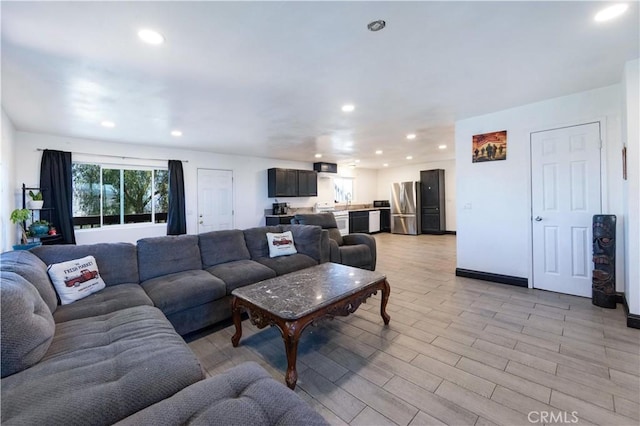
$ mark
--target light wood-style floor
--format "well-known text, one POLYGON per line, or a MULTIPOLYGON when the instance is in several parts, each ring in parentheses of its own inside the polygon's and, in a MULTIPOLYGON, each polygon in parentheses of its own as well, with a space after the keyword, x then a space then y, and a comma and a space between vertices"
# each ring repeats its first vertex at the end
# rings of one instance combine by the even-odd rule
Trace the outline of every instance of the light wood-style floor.
MULTIPOLYGON (((594 307, 588 299, 455 277, 455 236, 409 236, 378 234, 378 271, 387 274, 391 287, 389 305, 390 325, 385 327, 379 314, 380 295, 372 298, 353 315, 326 321, 323 325, 306 329, 299 345, 297 393, 333 424, 340 425, 483 425, 572 424, 576 424, 635 425, 640 424, 640 330, 626 328, 623 306, 611 310, 594 307)), ((193 341, 189 344, 211 376, 247 360, 256 361, 283 383, 286 366, 283 342, 276 328, 258 330, 245 320, 240 346, 233 349, 230 340, 234 327, 228 327, 193 341)))

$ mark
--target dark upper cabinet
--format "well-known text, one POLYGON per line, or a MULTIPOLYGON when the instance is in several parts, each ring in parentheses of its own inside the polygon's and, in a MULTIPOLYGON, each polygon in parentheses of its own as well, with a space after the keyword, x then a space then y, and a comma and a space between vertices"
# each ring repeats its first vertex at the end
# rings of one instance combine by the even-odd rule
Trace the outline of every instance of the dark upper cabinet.
POLYGON ((420 171, 421 181, 421 221, 422 233, 444 233, 446 229, 445 214, 445 186, 444 175, 445 171, 441 169, 420 171))
POLYGON ((293 169, 285 169, 273 168, 268 170, 268 197, 293 197, 297 196, 298 190, 298 179, 297 170, 293 169))
POLYGON ((274 198, 279 197, 317 196, 317 173, 314 171, 289 169, 273 168, 268 170, 268 197, 274 198))
POLYGON ((317 196, 317 173, 314 171, 302 170, 298 170, 298 196, 317 196))

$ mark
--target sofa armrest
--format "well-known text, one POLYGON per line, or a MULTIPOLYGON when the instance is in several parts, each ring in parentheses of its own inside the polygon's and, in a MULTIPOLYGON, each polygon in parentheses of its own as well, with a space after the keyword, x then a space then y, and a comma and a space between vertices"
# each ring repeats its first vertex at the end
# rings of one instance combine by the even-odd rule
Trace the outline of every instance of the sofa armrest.
POLYGON ((371 265, 371 270, 375 270, 376 262, 377 259, 376 242, 375 238, 370 235, 362 233, 351 233, 353 234, 344 235, 343 238, 344 245, 351 245, 364 244, 368 246, 371 252, 371 256, 372 260, 371 265))
POLYGON ((325 263, 331 261, 330 255, 331 253, 329 233, 328 231, 323 229, 321 234, 320 249, 321 256, 320 263, 325 263))
POLYGON ((341 263, 341 256, 339 248, 339 246, 335 240, 331 239, 329 239, 330 262, 337 263, 341 263))

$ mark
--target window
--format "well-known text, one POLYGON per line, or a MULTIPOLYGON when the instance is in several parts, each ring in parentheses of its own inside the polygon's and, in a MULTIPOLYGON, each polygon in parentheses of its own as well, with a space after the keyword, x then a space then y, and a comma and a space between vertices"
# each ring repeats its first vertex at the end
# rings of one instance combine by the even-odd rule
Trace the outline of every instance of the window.
POLYGON ((78 229, 93 228, 111 225, 118 225, 136 223, 165 223, 167 218, 168 204, 168 170, 147 168, 122 168, 97 164, 81 163, 72 163, 73 194, 73 207, 74 227, 78 229))
POLYGON ((333 178, 334 185, 335 199, 336 202, 344 203, 353 201, 353 186, 354 178, 333 178))

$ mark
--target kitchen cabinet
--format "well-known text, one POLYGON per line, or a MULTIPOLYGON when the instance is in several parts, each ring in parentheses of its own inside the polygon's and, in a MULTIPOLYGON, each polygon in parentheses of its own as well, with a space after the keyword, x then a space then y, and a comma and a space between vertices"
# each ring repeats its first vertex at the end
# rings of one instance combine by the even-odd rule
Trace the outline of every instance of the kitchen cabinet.
POLYGON ((268 197, 292 197, 297 196, 298 190, 298 177, 297 170, 293 169, 285 169, 273 168, 268 170, 268 197))
POLYGON ((349 213, 349 227, 350 233, 369 233, 369 211, 353 211, 349 213))
POLYGON ((291 224, 291 220, 294 216, 290 215, 292 216, 267 216, 266 219, 266 225, 268 226, 283 225, 289 225, 291 224))
POLYGON ((445 216, 445 193, 444 170, 439 169, 420 171, 421 179, 421 227, 422 233, 440 234, 444 233, 446 229, 445 216))
POLYGON ((302 197, 309 196, 317 196, 317 174, 315 171, 301 170, 297 170, 298 176, 298 196, 302 197))
POLYGON ((317 173, 314 171, 290 169, 272 168, 268 170, 268 197, 272 198, 283 197, 302 197, 317 196, 317 173))
POLYGON ((369 212, 369 227, 368 231, 369 233, 373 233, 380 232, 381 228, 381 215, 379 210, 374 210, 369 212))

